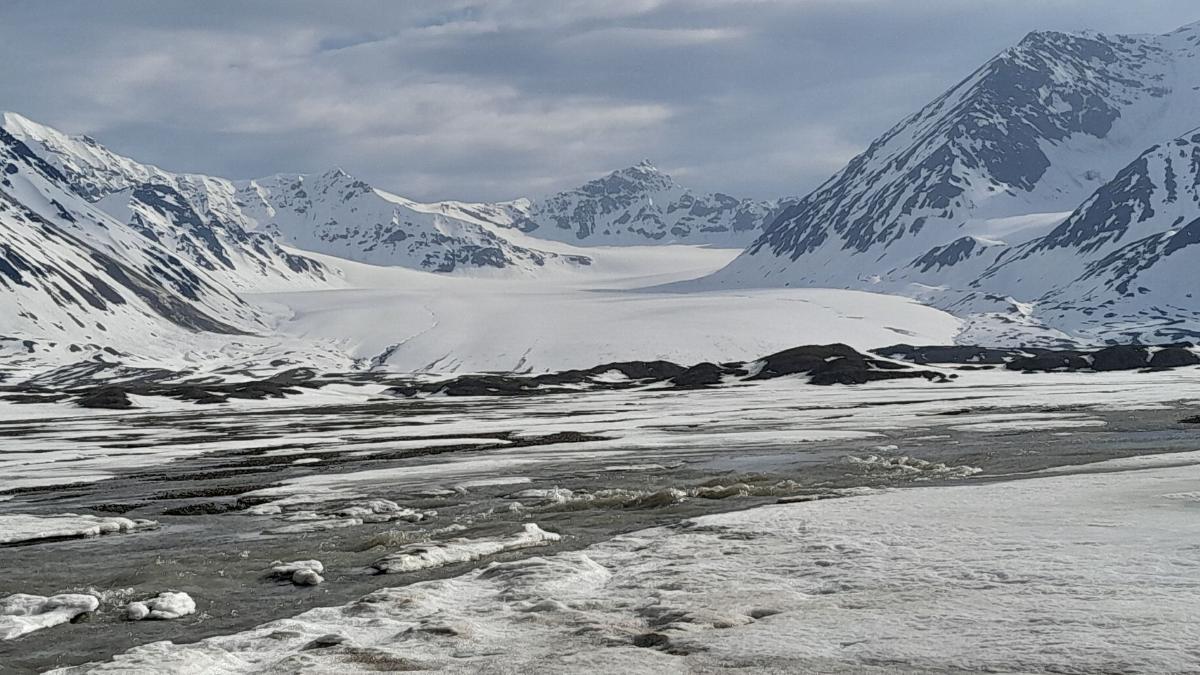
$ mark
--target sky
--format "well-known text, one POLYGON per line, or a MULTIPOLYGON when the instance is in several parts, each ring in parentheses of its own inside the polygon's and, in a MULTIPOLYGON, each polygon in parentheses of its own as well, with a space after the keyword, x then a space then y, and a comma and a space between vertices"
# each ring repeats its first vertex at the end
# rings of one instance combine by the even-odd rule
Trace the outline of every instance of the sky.
POLYGON ((199 172, 239 179, 291 172, 318 172, 337 166, 382 188, 417 199, 497 200, 549 194, 647 158, 692 189, 760 198, 800 195, 819 184, 882 133, 1032 30, 1099 30, 1104 32, 1161 33, 1200 20, 1195 0, 442 0, 138 0, 0 0, 0 106, 71 133, 87 133, 122 154, 172 170, 199 172))

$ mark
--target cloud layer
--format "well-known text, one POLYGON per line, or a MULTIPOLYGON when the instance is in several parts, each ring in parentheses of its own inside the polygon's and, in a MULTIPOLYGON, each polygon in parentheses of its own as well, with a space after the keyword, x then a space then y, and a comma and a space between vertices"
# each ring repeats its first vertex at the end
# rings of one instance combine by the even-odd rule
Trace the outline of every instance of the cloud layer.
POLYGON ((695 187, 763 198, 801 193, 819 183, 884 130, 1031 30, 1089 28, 1111 32, 1164 32, 1200 18, 1192 0, 1158 0, 1150 6, 1125 0, 919 0, 494 0, 325 1, 287 0, 185 2, 9 0, 0 12, 0 106, 72 132, 89 133, 119 151, 167 168, 246 178, 279 172, 320 171, 335 165, 397 192, 419 198, 499 199, 545 193, 648 157, 695 187))

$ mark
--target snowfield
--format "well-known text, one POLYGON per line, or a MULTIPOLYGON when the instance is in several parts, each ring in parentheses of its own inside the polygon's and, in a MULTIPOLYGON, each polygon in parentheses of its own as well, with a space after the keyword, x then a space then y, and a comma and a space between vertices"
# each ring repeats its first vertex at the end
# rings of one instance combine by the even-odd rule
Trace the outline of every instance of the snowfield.
MULTIPOLYGON (((770 289, 677 293, 653 290, 656 285, 698 276, 721 267, 739 251, 679 246, 586 248, 594 263, 587 271, 549 273, 535 279, 438 276, 400 268, 375 267, 317 256, 312 257, 342 269, 352 289, 255 295, 249 298, 273 308, 278 318, 273 330, 302 342, 319 344, 394 372, 544 371, 588 367, 612 361, 663 359, 685 364, 752 359, 799 345, 840 342, 864 349, 900 343, 950 344, 961 326, 953 316, 905 298, 857 291, 822 289, 770 289)), ((578 250, 561 243, 541 246, 561 252, 578 250)))
POLYGON ((1194 609, 1200 604, 1200 572, 1194 549, 1200 526, 1194 515, 1200 454, 1191 453, 1183 466, 1048 477, 987 485, 898 489, 851 497, 699 517, 679 527, 639 531, 578 552, 493 564, 456 578, 382 590, 349 605, 317 609, 246 632, 184 646, 165 642, 138 647, 105 664, 62 672, 229 673, 393 670, 678 673, 740 668, 785 672, 877 672, 914 669, 1016 672, 1192 672, 1200 667, 1194 609))

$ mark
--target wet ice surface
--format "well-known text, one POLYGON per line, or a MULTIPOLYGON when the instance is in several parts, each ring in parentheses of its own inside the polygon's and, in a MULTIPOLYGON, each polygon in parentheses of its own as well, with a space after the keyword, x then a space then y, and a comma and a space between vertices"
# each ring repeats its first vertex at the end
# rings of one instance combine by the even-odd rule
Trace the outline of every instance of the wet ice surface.
MULTIPOLYGON (((1049 518, 1076 475, 1015 482, 1013 486, 1065 481, 1059 488, 1012 495, 1038 503, 1004 521, 981 517, 962 538, 954 510, 1003 487, 994 481, 1111 458, 1195 450, 1197 429, 1177 422, 1194 413, 1200 389, 1192 371, 1152 374, 1022 376, 984 372, 951 385, 887 383, 857 388, 816 388, 790 380, 699 392, 630 391, 515 399, 342 400, 311 408, 292 400, 257 406, 74 415, 66 420, 21 419, 8 410, 0 430, 0 474, 24 480, 0 502, 0 516, 84 514, 158 521, 158 529, 0 548, 0 596, 95 591, 101 605, 88 621, 55 626, 0 644, 0 668, 22 672, 95 661, 159 639, 183 643, 243 631, 323 605, 335 623, 363 596, 381 589, 443 578, 479 606, 437 606, 447 622, 466 611, 475 638, 437 627, 415 629, 399 656, 375 654, 370 631, 352 635, 358 643, 303 650, 298 638, 277 638, 275 657, 352 671, 378 659, 408 658, 431 667, 487 667, 516 661, 448 661, 454 653, 487 652, 492 628, 556 642, 571 623, 570 596, 526 597, 511 576, 570 591, 570 579, 646 570, 627 592, 660 596, 670 588, 639 588, 658 570, 692 569, 699 598, 738 586, 700 565, 723 561, 732 569, 777 570, 784 560, 821 569, 833 554, 808 549, 806 537, 768 538, 751 511, 730 533, 675 527, 689 518, 792 500, 853 495, 859 487, 964 485, 964 497, 948 500, 935 488, 791 504, 761 511, 775 520, 802 519, 804 532, 817 532, 824 519, 860 523, 833 546, 875 546, 881 529, 896 528, 896 548, 872 550, 908 570, 884 615, 945 609, 921 596, 947 577, 905 550, 943 547, 947 567, 959 548, 979 549, 972 537, 1028 519, 1058 526, 1073 513, 1049 518), (374 563, 432 541, 434 550, 512 539, 528 522, 562 538, 536 547, 501 550, 465 561, 380 576, 374 563), (190 594, 197 613, 166 622, 125 623, 124 606, 168 590, 190 594), (324 584, 306 587, 272 575, 273 563, 320 559, 324 584), (866 514, 915 511, 925 502, 939 516, 922 525, 871 520, 866 514), (674 561, 652 555, 677 545, 701 546, 674 561), (487 565, 535 558, 548 562, 486 572, 487 565), (496 594, 495 584, 515 590, 511 600, 496 594)), ((577 617, 584 625, 618 623, 557 657, 517 643, 565 670, 603 663, 669 670, 724 663, 715 624, 740 626, 748 649, 757 640, 796 644, 803 611, 792 623, 766 615, 781 606, 750 607, 707 623, 635 612, 617 602, 625 591, 604 581, 587 601, 608 617, 577 617), (716 660, 696 662, 703 642, 716 660)), ((887 637, 863 623, 858 648, 813 642, 812 653, 780 654, 763 645, 742 654, 782 668, 909 665, 922 669, 976 667, 947 651, 938 662, 935 637, 948 626, 914 620, 887 637), (917 640, 911 652, 884 647, 917 640)), ((823 623, 850 626, 863 596, 840 596, 819 607, 823 623)), ((1044 541, 1012 534, 1012 565, 1040 566, 1044 541)), ((389 599, 374 606, 397 632, 412 627, 416 613, 389 599)), ((986 654, 969 646, 1038 638, 1037 635, 962 636, 964 654, 986 654)), ((827 594, 808 589, 780 597, 783 610, 799 611, 827 594)), ((1108 652, 1092 628, 1079 629, 1098 654, 1108 652)), ((986 576, 961 583, 1017 589, 986 576)), ((322 635, 296 629, 309 642, 336 630, 318 621, 322 635)), ((1103 532, 1127 537, 1132 517, 1103 532)), ((1066 598, 1078 578, 1054 580, 1066 598)), ((1058 663, 1045 653, 1020 668, 1058 663)), ((951 601, 968 608, 983 601, 966 595, 951 601)), ((214 661, 234 670, 245 656, 214 661)), ((746 583, 783 584, 746 573, 746 583)), ((705 616, 707 604, 679 610, 705 616)), ((384 595, 424 592, 410 585, 384 595)), ((1172 508, 1186 509, 1191 502, 1174 497, 1172 508)), ((733 602, 713 595, 714 608, 733 602)), ((1120 499, 1120 485, 1103 498, 1120 499)))

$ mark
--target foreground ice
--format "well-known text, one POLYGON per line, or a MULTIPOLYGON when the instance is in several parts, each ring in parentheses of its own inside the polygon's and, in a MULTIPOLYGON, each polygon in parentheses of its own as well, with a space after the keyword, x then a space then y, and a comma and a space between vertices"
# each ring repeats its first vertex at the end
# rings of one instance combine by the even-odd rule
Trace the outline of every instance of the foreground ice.
MULTIPOLYGON (((570 431, 608 438, 582 443, 431 455, 419 466, 331 469, 284 481, 286 485, 254 494, 278 497, 337 489, 340 507, 357 505, 376 492, 373 485, 404 486, 431 496, 433 488, 479 490, 489 488, 471 481, 489 481, 507 473, 529 478, 544 463, 581 461, 600 468, 657 464, 669 468, 693 456, 718 454, 734 456, 742 450, 861 439, 873 445, 898 430, 950 426, 946 431, 979 437, 1061 427, 1063 432, 1101 430, 1105 422, 1099 411, 1143 409, 1177 401, 1200 402, 1200 379, 1195 368, 1159 373, 1051 373, 1032 377, 1006 371, 973 371, 948 384, 892 381, 860 387, 818 388, 799 380, 780 379, 749 386, 685 392, 632 390, 501 400, 446 398, 435 401, 442 412, 399 417, 382 413, 392 404, 381 404, 370 424, 345 424, 344 408, 312 409, 309 397, 236 402, 206 408, 198 419, 195 408, 146 415, 76 410, 66 405, 33 406, 0 401, 0 419, 11 413, 22 419, 20 443, 0 456, 0 490, 101 480, 207 454, 245 450, 283 456, 302 444, 305 453, 344 458, 462 443, 497 444, 502 433, 524 438, 570 431), (420 438, 395 439, 413 435, 412 423, 421 425, 420 438)), ((367 388, 356 397, 343 397, 342 404, 367 404, 378 391, 367 388)), ((252 508, 246 514, 268 515, 278 504, 252 508)), ((333 510, 320 509, 336 520, 333 510)))
POLYGON ((158 526, 156 522, 151 520, 137 520, 120 517, 104 517, 70 514, 43 516, 20 514, 0 514, 0 544, 10 544, 50 539, 88 537, 114 533, 125 532, 158 526))
POLYGON ((860 496, 762 508, 695 519, 679 527, 642 530, 578 552, 493 564, 456 578, 381 590, 348 605, 317 609, 239 634, 182 646, 164 642, 139 647, 91 669, 95 672, 341 672, 395 670, 667 673, 739 668, 796 672, 895 670, 1059 672, 1194 672, 1200 669, 1200 651, 1195 649, 1200 583, 1195 544, 1200 537, 1200 521, 1194 517, 1200 466, 1150 466, 1144 468, 969 486, 904 488, 860 496))
POLYGON ((99 607, 99 601, 95 596, 84 594, 64 594, 47 597, 25 594, 15 594, 0 599, 0 640, 9 640, 34 631, 69 622, 79 615, 94 611, 99 607))

